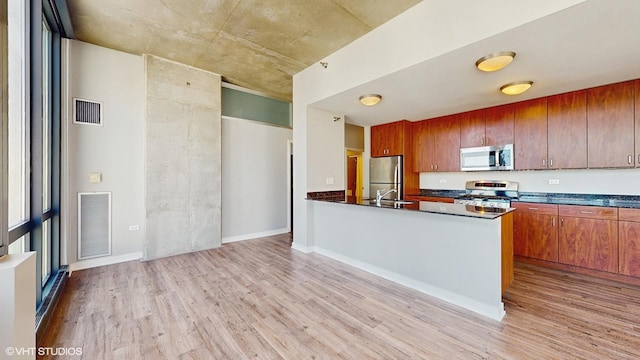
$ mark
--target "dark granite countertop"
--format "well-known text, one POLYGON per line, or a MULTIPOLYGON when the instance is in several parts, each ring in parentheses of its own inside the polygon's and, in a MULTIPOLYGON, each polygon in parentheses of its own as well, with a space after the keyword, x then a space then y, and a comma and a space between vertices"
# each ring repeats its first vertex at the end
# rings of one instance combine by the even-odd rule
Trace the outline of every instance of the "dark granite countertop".
POLYGON ((384 208, 405 211, 415 211, 429 213, 433 213, 449 215, 470 217, 486 219, 495 219, 514 210, 513 208, 507 209, 493 209, 493 211, 487 211, 487 209, 470 205, 454 204, 436 202, 420 201, 396 204, 392 201, 383 201, 380 207, 375 204, 375 200, 367 199, 358 199, 346 201, 339 201, 327 199, 315 199, 307 198, 307 200, 317 201, 338 203, 350 205, 363 206, 377 208, 384 208))
MULTIPOLYGON (((630 195, 583 194, 562 193, 520 192, 519 199, 513 201, 564 205, 573 205, 596 206, 609 207, 632 208, 640 208, 640 196, 630 195)), ((439 190, 421 189, 419 193, 412 196, 421 196, 444 197, 454 198, 464 193, 464 190, 439 190)))

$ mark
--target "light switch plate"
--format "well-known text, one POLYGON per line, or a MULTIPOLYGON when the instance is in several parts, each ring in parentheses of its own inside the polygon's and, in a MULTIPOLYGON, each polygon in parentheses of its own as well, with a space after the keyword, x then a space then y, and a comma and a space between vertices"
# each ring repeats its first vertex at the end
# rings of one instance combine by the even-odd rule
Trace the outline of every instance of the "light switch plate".
POLYGON ((549 184, 554 185, 559 185, 560 183, 559 179, 549 179, 549 184))
POLYGON ((90 173, 89 176, 89 182, 92 183, 100 183, 102 179, 101 180, 102 174, 100 173, 90 173))

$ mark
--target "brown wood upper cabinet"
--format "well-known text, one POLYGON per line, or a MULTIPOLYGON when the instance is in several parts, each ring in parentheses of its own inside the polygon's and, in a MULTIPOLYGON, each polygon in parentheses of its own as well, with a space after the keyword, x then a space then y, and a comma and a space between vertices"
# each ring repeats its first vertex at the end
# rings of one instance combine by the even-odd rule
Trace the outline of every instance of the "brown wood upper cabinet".
POLYGON ((418 172, 455 171, 460 171, 459 153, 460 143, 460 122, 458 114, 427 120, 423 120, 413 124, 414 132, 414 171, 418 172))
POLYGON ((510 144, 514 143, 514 104, 508 104, 485 109, 485 145, 497 145, 510 144))
POLYGON ((464 148, 481 146, 510 144, 514 142, 514 108, 513 104, 507 104, 490 108, 471 111, 459 114, 460 122, 460 147, 464 148))
POLYGON ((371 157, 377 157, 403 155, 404 151, 404 135, 405 123, 409 122, 405 120, 386 124, 371 126, 371 157))
POLYGON ((484 146, 486 141, 485 126, 485 109, 480 109, 459 114, 460 122, 460 147, 464 148, 484 146))
POLYGON ((563 169, 578 168, 587 168, 587 125, 586 92, 585 90, 571 92, 547 97, 548 157, 548 168, 559 168, 563 169))
POLYGON ((636 164, 634 137, 635 132, 634 115, 634 80, 587 89, 588 149, 588 168, 614 167, 632 167, 636 164))
POLYGON ((547 98, 540 98, 517 103, 514 105, 514 133, 515 169, 547 169, 549 164, 547 146, 547 98))

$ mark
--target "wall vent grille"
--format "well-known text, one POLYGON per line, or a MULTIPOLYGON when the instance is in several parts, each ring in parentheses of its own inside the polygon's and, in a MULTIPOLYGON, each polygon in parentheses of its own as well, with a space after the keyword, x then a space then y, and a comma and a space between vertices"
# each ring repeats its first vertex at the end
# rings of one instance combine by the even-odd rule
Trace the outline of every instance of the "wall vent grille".
POLYGON ((101 102, 93 101, 84 99, 74 98, 74 123, 81 124, 96 125, 100 126, 103 125, 103 115, 102 111, 103 107, 101 102))
POLYGON ((99 193, 78 193, 78 260, 90 258, 111 255, 111 192, 101 192, 99 193))

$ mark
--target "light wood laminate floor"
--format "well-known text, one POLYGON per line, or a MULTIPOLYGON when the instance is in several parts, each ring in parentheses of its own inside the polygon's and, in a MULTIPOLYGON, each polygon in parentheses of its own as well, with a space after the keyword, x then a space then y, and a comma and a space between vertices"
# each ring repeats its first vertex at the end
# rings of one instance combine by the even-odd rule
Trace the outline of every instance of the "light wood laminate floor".
POLYGON ((228 244, 218 249, 145 262, 131 262, 74 272, 54 316, 51 326, 40 346, 57 347, 82 347, 83 357, 72 355, 69 359, 434 359, 637 359, 640 355, 640 288, 608 281, 520 264, 516 264, 515 281, 504 297, 507 315, 500 323, 316 254, 304 254, 290 249, 288 234, 228 244))

